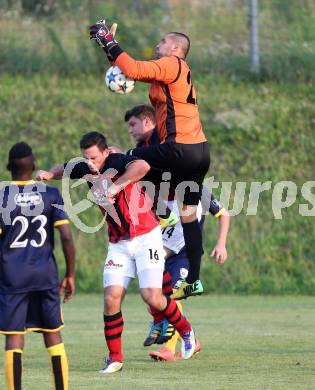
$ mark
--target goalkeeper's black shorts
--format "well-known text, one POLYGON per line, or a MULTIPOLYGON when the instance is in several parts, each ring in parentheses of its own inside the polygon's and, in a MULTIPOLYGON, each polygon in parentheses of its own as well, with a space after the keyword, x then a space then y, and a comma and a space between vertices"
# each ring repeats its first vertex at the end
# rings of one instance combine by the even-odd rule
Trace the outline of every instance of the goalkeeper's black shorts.
POLYGON ((162 174, 169 171, 171 175, 170 180, 172 188, 176 189, 176 195, 177 199, 182 200, 185 205, 197 205, 201 198, 202 184, 210 165, 210 150, 208 142, 196 144, 181 144, 168 142, 161 144, 136 148, 128 151, 129 155, 136 156, 148 162, 151 167, 151 172, 144 178, 151 181, 156 185, 160 183, 162 179, 162 174))

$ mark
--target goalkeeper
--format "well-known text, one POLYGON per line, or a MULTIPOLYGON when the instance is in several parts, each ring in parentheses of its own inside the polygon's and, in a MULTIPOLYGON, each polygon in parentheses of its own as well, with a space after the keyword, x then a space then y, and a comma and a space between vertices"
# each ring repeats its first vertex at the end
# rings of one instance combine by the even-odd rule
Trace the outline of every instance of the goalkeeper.
POLYGON ((200 295, 203 291, 203 286, 199 278, 201 259, 203 253, 201 228, 197 219, 197 206, 201 198, 202 183, 210 165, 210 155, 209 146, 200 121, 196 95, 189 67, 185 60, 190 48, 190 40, 185 34, 174 32, 166 34, 156 47, 156 59, 151 61, 136 61, 121 49, 114 37, 114 29, 106 26, 105 21, 100 21, 90 27, 90 38, 96 41, 104 50, 109 60, 120 68, 128 77, 151 84, 149 96, 156 113, 157 129, 162 144, 134 148, 129 153, 147 161, 152 168, 159 169, 164 172, 170 172, 172 187, 177 189, 177 200, 181 200, 180 213, 187 254, 189 261, 189 274, 186 281, 179 287, 178 296, 183 298, 193 295, 200 295))

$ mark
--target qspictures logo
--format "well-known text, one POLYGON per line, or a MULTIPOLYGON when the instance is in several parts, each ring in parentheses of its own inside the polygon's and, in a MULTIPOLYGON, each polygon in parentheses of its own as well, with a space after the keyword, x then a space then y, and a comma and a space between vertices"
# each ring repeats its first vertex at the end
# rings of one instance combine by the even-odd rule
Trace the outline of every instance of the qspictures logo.
MULTIPOLYGON (((169 194, 174 195, 174 190, 177 202, 180 207, 179 212, 180 216, 190 215, 191 207, 186 210, 182 207, 186 192, 201 192, 202 215, 207 215, 210 206, 209 195, 216 189, 218 201, 229 213, 232 218, 241 214, 247 216, 255 216, 259 214, 260 207, 265 214, 265 207, 266 201, 271 212, 263 218, 278 220, 285 218, 285 210, 293 206, 297 206, 296 212, 302 217, 315 217, 315 181, 309 180, 302 183, 298 183, 288 180, 274 182, 270 181, 241 181, 217 182, 213 176, 205 179, 201 189, 198 183, 191 181, 184 181, 178 184, 175 189, 171 187, 171 172, 163 172, 161 183, 157 186, 151 181, 141 181, 142 188, 146 191, 139 191, 139 185, 133 185, 128 201, 129 212, 135 226, 140 223, 139 216, 149 212, 152 207, 152 199, 157 199, 157 214, 162 215, 166 213, 167 201, 169 194), (143 200, 144 193, 147 201, 143 200)), ((62 183, 62 194, 65 205, 65 209, 72 223, 81 231, 92 234, 100 230, 106 222, 105 218, 98 218, 96 226, 89 226, 80 214, 97 204, 102 210, 103 214, 111 217, 119 227, 122 223, 115 206, 107 197, 107 190, 116 184, 112 180, 117 174, 117 170, 111 168, 98 175, 89 175, 72 183, 71 174, 76 165, 85 161, 88 165, 89 161, 78 157, 69 161, 65 168, 62 183), (90 190, 83 198, 77 201, 72 190, 88 182, 90 190)))

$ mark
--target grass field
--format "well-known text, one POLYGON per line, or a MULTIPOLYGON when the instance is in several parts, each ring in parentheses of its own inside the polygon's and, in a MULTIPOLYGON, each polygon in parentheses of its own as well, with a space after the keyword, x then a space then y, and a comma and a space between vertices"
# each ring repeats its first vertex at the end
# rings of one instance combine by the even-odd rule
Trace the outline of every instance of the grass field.
MULTIPOLYGON (((231 200, 221 200, 229 209, 233 207, 236 181, 247 182, 246 194, 243 211, 233 219, 228 241, 229 261, 223 269, 204 257, 202 275, 207 291, 222 293, 283 294, 315 294, 315 250, 312 232, 314 228, 314 217, 304 217, 299 214, 299 204, 307 202, 301 195, 301 184, 314 178, 315 154, 314 120, 315 116, 315 84, 266 82, 234 81, 224 76, 210 73, 201 75, 196 71, 196 81, 202 116, 212 148, 212 162, 208 177, 214 176, 221 185, 213 191, 220 200, 224 181, 233 182, 231 200), (252 181, 264 182, 268 180, 272 181, 272 187, 280 180, 291 180, 298 185, 298 200, 291 206, 283 211, 283 220, 275 220, 272 211, 272 190, 263 193, 260 200, 257 215, 253 216, 246 215, 249 188, 252 181)), ((144 84, 138 83, 134 92, 127 96, 117 96, 104 90, 102 74, 85 75, 81 77, 40 74, 25 77, 2 74, 0 78, 1 89, 0 100, 0 158, 2 170, 1 181, 9 178, 6 166, 8 149, 17 141, 29 141, 36 155, 38 168, 46 169, 80 154, 78 143, 80 138, 85 132, 96 129, 108 135, 109 143, 128 149, 132 144, 122 117, 126 109, 138 103, 147 101, 147 90, 144 84)), ((86 234, 74 228, 77 256, 77 285, 81 292, 97 292, 99 276, 102 271, 107 235, 105 227, 94 235, 86 234)), ((215 242, 217 228, 215 218, 206 218, 204 250, 209 254, 215 242)), ((91 207, 79 216, 89 226, 99 225, 101 214, 97 207, 91 207)), ((72 191, 73 202, 77 203, 87 193, 83 185, 79 196, 77 187, 72 191)), ((57 256, 61 271, 63 259, 57 250, 57 256)))
MULTIPOLYGON (((0 3, 0 151, 1 181, 9 179, 6 163, 8 151, 15 142, 26 141, 33 147, 38 168, 45 169, 79 155, 79 140, 86 131, 97 130, 107 135, 109 144, 119 146, 125 151, 134 145, 123 119, 125 111, 134 105, 148 101, 147 85, 137 81, 134 91, 125 97, 111 93, 104 86, 104 73, 108 66, 102 51, 88 40, 87 26, 104 15, 108 21, 116 21, 119 25, 117 38, 125 50, 138 59, 150 58, 150 52, 166 31, 183 31, 191 37, 192 46, 188 61, 191 66, 202 121, 211 146, 211 165, 207 177, 218 183, 213 193, 230 211, 239 207, 239 213, 232 220, 228 243, 229 260, 224 268, 217 267, 205 254, 201 274, 207 291, 220 294, 292 294, 315 295, 315 249, 313 236, 315 209, 314 186, 307 200, 303 194, 303 183, 314 182, 315 152, 315 74, 314 70, 315 48, 315 2, 311 0, 267 0, 259 2, 260 18, 261 75, 253 77, 249 70, 248 0, 211 0, 185 0, 126 0, 123 7, 116 1, 76 0, 12 0, 0 3), (274 210, 278 208, 274 194, 279 181, 288 181, 297 187, 297 199, 283 211, 282 219, 275 219, 274 210), (256 216, 249 212, 251 184, 269 182, 271 188, 260 194, 256 216), (300 215, 300 204, 308 208, 310 217, 300 215), (52 5, 45 10, 34 6, 40 2, 52 5), (245 185, 245 195, 237 191, 238 182, 245 185), (169 4, 169 16, 165 17, 165 4, 169 4), (23 12, 27 4, 34 12, 23 12)), ((85 234, 74 226, 77 260, 77 287, 79 292, 96 293, 100 292, 99 276, 102 271, 107 242, 106 226, 95 234, 85 234)), ((217 221, 213 218, 206 218, 204 245, 205 253, 210 253, 216 241, 217 221)), ((80 219, 90 227, 100 224, 101 214, 96 206, 78 215, 80 219)), ((70 191, 74 204, 86 197, 87 187, 81 186, 70 191)), ((56 256, 62 274, 64 267, 60 248, 57 244, 56 256)), ((289 192, 284 187, 283 200, 289 192)))
MULTIPOLYGON (((202 344, 202 353, 190 360, 164 363, 151 361, 148 357, 148 350, 141 346, 147 329, 148 315, 143 304, 137 295, 127 295, 123 311, 125 318, 124 346, 125 364, 122 373, 105 376, 98 373, 105 351, 102 329, 102 295, 79 295, 70 303, 64 307, 66 326, 63 334, 67 349, 70 366, 70 389, 76 390, 85 389, 93 390, 104 389, 172 389, 176 390, 231 389, 315 389, 315 347, 314 326, 315 320, 314 297, 206 296, 189 300, 185 305, 187 315, 193 319, 194 325, 202 344)), ((42 390, 51 389, 48 355, 43 346, 40 335, 29 334, 26 341, 24 361, 24 383, 23 390, 42 390)), ((0 388, 3 389, 4 378, 3 371, 3 354, 0 356, 0 388)), ((2 351, 5 338, 1 338, 2 351)))

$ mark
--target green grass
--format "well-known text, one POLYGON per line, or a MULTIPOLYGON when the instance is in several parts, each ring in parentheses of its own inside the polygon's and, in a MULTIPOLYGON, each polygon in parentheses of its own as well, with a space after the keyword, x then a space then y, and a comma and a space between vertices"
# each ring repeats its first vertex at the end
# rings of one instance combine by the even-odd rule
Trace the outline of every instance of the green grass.
MULTIPOLYGON (((315 276, 314 217, 300 216, 298 205, 303 203, 314 209, 313 205, 302 197, 301 188, 304 182, 314 180, 315 153, 314 121, 315 115, 315 81, 314 62, 315 52, 314 1, 266 0, 260 3, 260 33, 262 72, 258 78, 250 74, 247 15, 248 2, 244 0, 213 0, 210 7, 207 1, 195 1, 193 6, 190 0, 168 2, 170 6, 167 18, 159 0, 126 0, 123 7, 117 7, 117 2, 85 0, 78 6, 77 1, 49 1, 52 8, 38 9, 32 13, 22 11, 20 0, 0 3, 0 106, 0 164, 2 168, 1 181, 9 178, 5 169, 8 150, 17 141, 28 141, 36 153, 38 167, 45 168, 80 154, 78 143, 83 133, 96 129, 107 135, 109 143, 128 149, 133 145, 123 122, 124 112, 135 104, 148 101, 146 84, 138 83, 130 95, 118 96, 105 90, 103 79, 107 65, 102 51, 89 41, 86 30, 89 23, 104 15, 110 21, 117 21, 119 25, 117 38, 125 49, 137 58, 144 58, 166 31, 180 30, 189 34, 192 42, 191 53, 188 58, 197 92, 201 118, 211 145, 211 167, 208 174, 220 182, 227 181, 232 183, 232 196, 237 181, 247 182, 244 210, 233 220, 228 242, 229 261, 223 269, 213 264, 208 255, 215 243, 217 227, 214 218, 208 218, 205 227, 205 254, 201 275, 208 291, 221 293, 262 294, 315 294, 315 276), (297 186, 297 201, 289 208, 283 211, 283 220, 275 220, 272 209, 272 190, 266 191, 260 198, 257 216, 246 216, 250 181, 272 181, 272 189, 279 180, 293 181, 297 186)), ((81 292, 98 292, 102 264, 106 255, 107 235, 105 227, 96 234, 88 235, 74 229, 77 257, 77 285, 81 292)), ((100 223, 100 214, 96 207, 81 214, 83 219, 90 227, 100 223)), ((76 203, 86 193, 75 190, 72 193, 76 203)), ((62 270, 62 258, 58 246, 57 256, 62 270)), ((223 204, 233 207, 233 196, 223 204)), ((219 199, 222 186, 213 191, 219 199)))
MULTIPOLYGON (((243 213, 233 218, 228 242, 229 260, 224 268, 217 267, 208 256, 215 242, 217 229, 216 219, 209 217, 205 227, 205 254, 203 262, 202 275, 207 291, 225 293, 285 294, 290 293, 315 294, 315 249, 312 234, 314 217, 304 217, 298 214, 298 204, 307 202, 300 196, 301 184, 314 178, 315 155, 314 119, 315 115, 315 89, 312 83, 279 83, 273 82, 255 83, 249 80, 238 81, 216 74, 201 75, 196 71, 195 83, 197 87, 201 117, 211 145, 211 165, 208 176, 214 176, 216 181, 231 181, 234 189, 237 181, 247 181, 247 192, 243 213), (283 220, 275 220, 271 208, 272 190, 265 192, 259 202, 257 216, 246 216, 249 187, 251 181, 269 181, 275 183, 280 180, 292 180, 298 185, 298 198, 294 205, 283 211, 283 220)), ((133 144, 123 121, 124 112, 135 104, 147 101, 147 86, 138 82, 133 92, 126 96, 118 96, 105 89, 102 73, 82 77, 41 74, 28 76, 1 74, 0 115, 0 158, 2 169, 2 180, 10 178, 5 168, 9 148, 17 141, 28 141, 32 146, 37 158, 37 167, 44 169, 80 154, 78 143, 80 138, 85 132, 97 129, 107 135, 109 143, 128 149, 133 144)), ((74 228, 77 255, 78 287, 81 292, 99 291, 101 270, 106 253, 107 241, 106 226, 95 234, 85 234, 74 228)), ((101 214, 96 206, 81 214, 88 226, 95 226, 101 221, 101 214)), ((86 187, 82 186, 81 196, 77 189, 71 191, 75 204, 86 192, 86 187)), ((220 199, 221 186, 214 192, 220 199)), ((62 258, 58 249, 57 256, 61 266, 62 258)))
MULTIPOLYGON (((192 43, 190 60, 194 67, 206 73, 210 71, 242 78, 250 78, 248 2, 244 0, 213 0, 210 7, 207 0, 192 1, 186 0, 168 2, 157 0, 125 0, 123 7, 117 6, 117 2, 110 0, 103 2, 95 0, 84 0, 79 3, 75 0, 59 1, 52 0, 26 1, 15 0, 8 2, 0 2, 0 48, 1 53, 0 71, 25 74, 49 71, 63 73, 84 72, 102 68, 101 54, 96 56, 96 47, 89 42, 87 34, 87 26, 104 16, 109 22, 116 21, 119 25, 117 37, 121 45, 138 58, 150 57, 147 53, 155 46, 163 34, 169 31, 180 31, 189 35, 192 43), (39 3, 46 4, 45 10, 41 7, 22 8, 21 3, 34 5, 39 3)), ((315 7, 313 1, 299 0, 292 1, 282 0, 266 0, 259 3, 259 22, 261 61, 261 78, 281 80, 314 80, 313 66, 315 54, 314 48, 315 30, 314 25, 315 7)))
MULTIPOLYGON (((151 361, 148 356, 148 350, 141 346, 148 329, 147 322, 149 318, 144 305, 137 295, 128 295, 124 304, 125 328, 123 340, 125 360, 124 370, 120 373, 104 377, 96 371, 102 366, 102 360, 106 352, 102 331, 102 299, 101 295, 80 295, 64 307, 66 326, 63 334, 68 354, 70 366, 70 389, 78 390, 85 389, 93 390, 104 389, 153 389, 188 390, 192 388, 207 390, 284 389, 314 389, 315 351, 314 326, 315 319, 314 297, 269 297, 207 296, 191 299, 184 303, 185 311, 192 320, 202 344, 202 352, 191 360, 164 363, 151 361)), ((39 334, 27 334, 24 358, 24 388, 31 390, 45 390, 51 388, 48 358, 39 334)), ((1 369, 0 383, 4 382, 3 369, 1 369)), ((0 356, 0 366, 3 367, 3 356, 0 356)), ((5 338, 0 338, 2 347, 5 338)))

